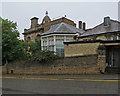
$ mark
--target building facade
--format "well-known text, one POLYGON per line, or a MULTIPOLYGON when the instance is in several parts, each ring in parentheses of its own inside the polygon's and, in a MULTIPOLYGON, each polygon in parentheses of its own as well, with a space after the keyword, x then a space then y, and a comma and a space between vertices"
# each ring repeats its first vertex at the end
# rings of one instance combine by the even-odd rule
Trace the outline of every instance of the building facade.
POLYGON ((41 40, 41 49, 43 50, 47 50, 54 51, 56 55, 63 57, 64 57, 64 43, 62 42, 66 42, 73 41, 74 39, 74 37, 77 33, 77 35, 82 34, 85 30, 85 23, 81 23, 83 22, 79 21, 79 28, 76 28, 76 24, 72 20, 65 18, 67 17, 58 18, 60 19, 51 20, 49 16, 48 17, 48 13, 46 10, 46 14, 45 16, 40 24, 38 24, 38 19, 40 18, 34 17, 31 19, 31 27, 28 29, 24 29, 24 38, 25 42, 32 42, 30 41, 35 42, 37 40, 41 40))
POLYGON ((31 18, 31 25, 29 29, 24 29, 24 34, 23 32, 25 42, 29 42, 30 41, 34 42, 38 39, 39 40, 40 39, 40 35, 45 32, 49 30, 51 26, 58 23, 63 22, 63 18, 64 20, 64 22, 71 25, 76 27, 76 24, 71 20, 64 17, 54 20, 51 20, 49 16, 48 17, 48 13, 47 10, 44 18, 43 18, 41 23, 39 25, 38 20, 40 18, 35 17, 31 18))
MULTIPOLYGON (((79 35, 75 38, 77 40, 73 42, 65 42, 65 46, 64 44, 65 50, 65 57, 80 56, 86 56, 91 57, 91 61, 93 59, 92 56, 96 56, 97 58, 96 66, 97 64, 98 66, 98 70, 105 72, 106 70, 106 68, 110 68, 111 71, 111 68, 119 68, 120 66, 120 34, 120 23, 119 21, 111 20, 110 17, 105 17, 104 20, 104 22, 95 27, 91 29, 86 30, 83 34, 79 35)), ((84 62, 89 62, 89 60, 84 62)))

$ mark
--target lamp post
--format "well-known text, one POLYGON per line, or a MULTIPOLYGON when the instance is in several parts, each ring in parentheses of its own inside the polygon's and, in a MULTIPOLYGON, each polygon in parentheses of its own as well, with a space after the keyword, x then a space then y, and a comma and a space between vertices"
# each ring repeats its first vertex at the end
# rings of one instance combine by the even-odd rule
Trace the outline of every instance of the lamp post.
POLYGON ((8 62, 6 58, 6 74, 9 74, 8 67, 8 62))

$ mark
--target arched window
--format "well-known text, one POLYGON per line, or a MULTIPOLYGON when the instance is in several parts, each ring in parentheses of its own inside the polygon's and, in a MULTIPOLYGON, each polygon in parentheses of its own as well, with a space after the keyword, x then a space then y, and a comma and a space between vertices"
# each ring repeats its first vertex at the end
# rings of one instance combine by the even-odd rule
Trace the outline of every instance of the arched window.
POLYGON ((28 36, 27 41, 30 42, 31 40, 30 36, 29 38, 28 36))
POLYGON ((36 37, 36 41, 40 41, 40 35, 39 33, 36 37))

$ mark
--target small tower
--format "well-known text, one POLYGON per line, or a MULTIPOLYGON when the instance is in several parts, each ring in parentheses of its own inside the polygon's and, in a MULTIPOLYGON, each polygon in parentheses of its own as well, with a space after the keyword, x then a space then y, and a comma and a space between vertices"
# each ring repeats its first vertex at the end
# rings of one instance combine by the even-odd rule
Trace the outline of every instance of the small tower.
POLYGON ((47 15, 43 18, 42 23, 47 23, 51 21, 50 17, 48 16, 48 12, 47 10, 45 14, 47 15))

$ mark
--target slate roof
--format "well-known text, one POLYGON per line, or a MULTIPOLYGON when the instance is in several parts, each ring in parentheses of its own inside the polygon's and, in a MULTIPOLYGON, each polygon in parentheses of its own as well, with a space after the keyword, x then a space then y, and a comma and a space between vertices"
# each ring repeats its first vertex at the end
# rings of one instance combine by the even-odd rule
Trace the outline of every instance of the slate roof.
POLYGON ((73 26, 63 22, 62 22, 60 23, 59 23, 56 25, 52 27, 46 32, 40 35, 42 36, 52 34, 70 34, 83 33, 84 31, 85 30, 79 29, 73 26))
POLYGON ((110 26, 104 26, 104 22, 95 27, 91 29, 86 30, 82 35, 79 35, 79 38, 88 37, 86 36, 95 35, 103 34, 107 33, 116 32, 120 31, 120 22, 119 21, 111 20, 110 21, 110 26))

